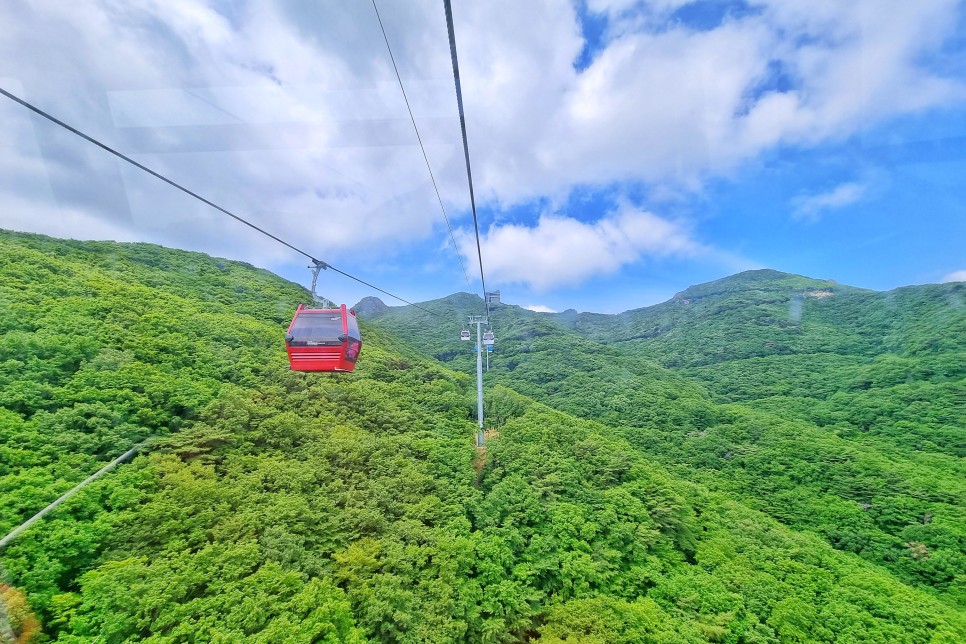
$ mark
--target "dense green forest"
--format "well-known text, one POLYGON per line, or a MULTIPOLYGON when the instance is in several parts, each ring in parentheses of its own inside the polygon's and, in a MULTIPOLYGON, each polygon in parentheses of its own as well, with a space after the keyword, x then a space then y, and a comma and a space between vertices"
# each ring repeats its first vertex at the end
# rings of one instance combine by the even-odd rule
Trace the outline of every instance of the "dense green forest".
MULTIPOLYGON (((891 571, 905 582, 936 593, 961 608, 966 606, 966 410, 966 289, 962 283, 905 288, 881 294, 768 270, 752 271, 683 291, 667 303, 618 315, 533 313, 514 306, 499 306, 492 312, 498 340, 487 378, 572 415, 604 422, 649 458, 661 462, 678 476, 730 494, 792 527, 820 535, 837 549, 852 552, 891 571)), ((470 371, 475 356, 422 311, 400 306, 379 314, 375 319, 459 371, 470 371)), ((482 308, 480 299, 464 294, 429 303, 440 316, 458 321, 460 311, 482 308)))
MULTIPOLYGON (((1 552, 0 589, 13 629, 35 641, 270 642, 756 642, 807 641, 959 642, 966 639, 962 443, 962 290, 951 284, 891 296, 896 312, 868 331, 838 323, 838 315, 862 316, 844 303, 822 313, 822 328, 805 333, 814 309, 835 299, 802 296, 797 344, 776 335, 772 347, 754 347, 753 336, 730 354, 704 338, 696 318, 689 331, 700 345, 675 358, 675 346, 688 346, 668 312, 650 311, 631 323, 539 315, 504 305, 494 312, 498 344, 487 380, 488 448, 475 450, 473 355, 457 338, 463 315, 479 310, 481 300, 463 294, 425 305, 440 314, 428 321, 421 312, 396 308, 363 324, 365 346, 354 374, 305 374, 289 371, 281 337, 305 289, 245 264, 150 245, 78 242, 0 231, 0 535, 6 533, 106 462, 147 437, 153 440, 141 456, 88 487, 1 552), (836 338, 809 340, 840 329, 865 343, 836 338), (758 370, 752 360, 803 359, 758 370), (930 322, 929 307, 947 318, 930 322)), ((879 295, 835 286, 859 305, 879 295)), ((733 283, 734 297, 758 301, 752 291, 733 283)))

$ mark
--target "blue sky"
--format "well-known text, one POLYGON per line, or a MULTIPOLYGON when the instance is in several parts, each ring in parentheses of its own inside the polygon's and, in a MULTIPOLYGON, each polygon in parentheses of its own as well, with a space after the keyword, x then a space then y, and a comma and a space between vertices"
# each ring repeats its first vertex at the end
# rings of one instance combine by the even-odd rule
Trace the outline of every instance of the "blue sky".
MULTIPOLYGON (((616 312, 660 302, 686 287, 752 268, 768 267, 877 290, 966 277, 966 6, 956 0, 821 2, 800 0, 760 1, 604 0, 466 3, 456 0, 454 11, 487 283, 511 303, 541 308, 616 312)), ((369 2, 275 0, 147 2, 120 6, 105 1, 66 7, 62 3, 15 1, 0 6, 0 86, 36 104, 326 261, 415 302, 480 288, 442 5, 435 0, 380 4, 380 10, 471 283, 464 279, 369 2)), ((43 122, 5 99, 0 104, 0 227, 78 238, 148 241, 247 261, 308 285, 304 259, 43 122)), ((372 291, 336 275, 322 273, 321 289, 329 298, 353 303, 372 291)))

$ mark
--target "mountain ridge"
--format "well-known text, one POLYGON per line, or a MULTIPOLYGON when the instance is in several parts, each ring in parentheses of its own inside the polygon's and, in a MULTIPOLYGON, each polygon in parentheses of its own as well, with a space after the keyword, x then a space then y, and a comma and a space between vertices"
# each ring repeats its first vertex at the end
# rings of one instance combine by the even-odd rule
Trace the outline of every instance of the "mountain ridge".
MULTIPOLYGON (((834 279, 821 279, 770 269, 750 269, 710 281, 688 286, 663 302, 645 306, 632 308, 618 313, 602 313, 571 308, 558 312, 532 311, 549 317, 600 316, 609 318, 623 316, 670 304, 685 299, 696 299, 747 288, 751 285, 759 286, 768 286, 769 290, 788 289, 799 289, 806 297, 810 292, 835 291, 849 291, 886 294, 903 289, 925 286, 929 284, 899 286, 893 289, 881 291, 843 284, 834 279)), ((438 298, 417 303, 421 305, 446 301, 451 298, 475 298, 483 306, 483 299, 474 293, 459 292, 438 298)), ((404 309, 407 305, 392 306, 386 304, 377 296, 368 296, 355 305, 357 309, 363 302, 375 301, 388 309, 404 309)), ((520 305, 503 302, 498 306, 509 306, 529 310, 520 305)))
MULTIPOLYGON (((962 429, 966 424, 966 337, 966 284, 923 285, 880 293, 774 272, 753 272, 695 290, 710 294, 692 306, 678 299, 626 314, 554 316, 506 306, 492 313, 496 344, 487 378, 568 413, 606 423, 679 476, 725 491, 793 526, 823 535, 831 544, 880 563, 909 580, 943 588, 966 605, 966 507, 938 490, 966 491, 956 477, 966 478, 962 429), (937 576, 924 561, 912 560, 904 544, 925 542, 946 550, 951 566, 937 576), (918 511, 897 523, 886 518, 898 505, 918 511), (933 479, 936 493, 913 482, 924 476, 933 479), (925 538, 921 521, 928 514, 934 534, 925 538), (870 481, 857 487, 848 481, 856 478, 870 481), (800 472, 792 480, 782 467, 800 472), (655 411, 675 409, 671 417, 655 411), (822 295, 807 298, 808 288, 822 295)), ((473 354, 419 312, 400 309, 376 322, 458 370, 472 372, 473 354)), ((446 315, 458 323, 455 310, 446 315)))

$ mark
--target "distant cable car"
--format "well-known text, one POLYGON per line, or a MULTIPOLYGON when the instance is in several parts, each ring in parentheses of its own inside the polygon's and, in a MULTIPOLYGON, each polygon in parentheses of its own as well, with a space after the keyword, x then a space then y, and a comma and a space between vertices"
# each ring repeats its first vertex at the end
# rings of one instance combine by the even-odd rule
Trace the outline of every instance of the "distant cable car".
POLYGON ((295 371, 318 372, 352 372, 361 350, 362 343, 355 312, 343 305, 338 309, 312 309, 300 304, 285 336, 286 347, 291 367, 295 371))
POLYGON ((470 331, 464 328, 461 332, 460 337, 461 341, 469 341, 471 338, 470 331))
POLYGON ((493 345, 495 341, 494 334, 492 331, 488 331, 483 334, 482 340, 484 345, 493 345))

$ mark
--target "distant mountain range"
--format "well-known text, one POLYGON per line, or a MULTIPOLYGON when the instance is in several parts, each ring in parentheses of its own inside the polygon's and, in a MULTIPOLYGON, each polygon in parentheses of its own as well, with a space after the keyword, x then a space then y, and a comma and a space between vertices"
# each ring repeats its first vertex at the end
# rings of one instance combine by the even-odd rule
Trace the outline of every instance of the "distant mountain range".
MULTIPOLYGON (((509 304, 493 308, 492 322, 497 341, 486 378, 571 414, 606 423, 680 476, 724 490, 792 526, 820 534, 833 545, 885 566, 911 583, 937 588, 966 602, 966 466, 966 283, 905 287, 882 293, 770 270, 756 270, 691 287, 660 304, 613 315, 574 312, 536 313, 509 304), (945 553, 928 560, 911 558, 908 544, 927 541, 945 553), (940 559, 953 563, 939 574, 934 568, 940 559)), ((482 312, 481 298, 461 293, 421 305, 438 313, 436 319, 411 307, 392 307, 373 317, 373 322, 452 368, 472 374, 474 354, 457 340, 461 316, 482 312)))

